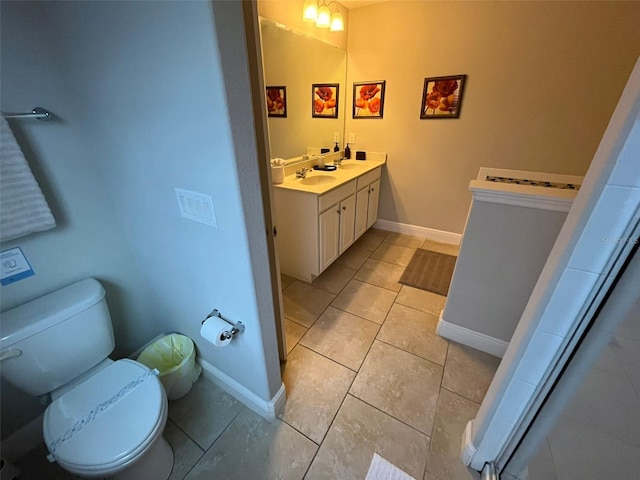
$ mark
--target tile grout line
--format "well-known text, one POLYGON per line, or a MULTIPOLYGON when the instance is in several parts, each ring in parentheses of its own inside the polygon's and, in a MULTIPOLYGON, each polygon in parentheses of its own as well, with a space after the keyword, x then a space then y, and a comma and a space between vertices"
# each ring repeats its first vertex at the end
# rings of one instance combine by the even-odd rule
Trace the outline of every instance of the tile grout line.
MULTIPOLYGON (((184 480, 198 464, 207 453, 219 440, 237 418, 244 409, 248 409, 248 407, 244 406, 236 413, 231 420, 220 433, 208 448, 204 452, 200 457, 185 474, 182 478, 184 480)), ((187 435, 198 447, 202 449, 198 443, 189 436, 187 435)), ((174 454, 174 463, 175 461, 175 452, 174 454)))
MULTIPOLYGON (((342 312, 358 317, 358 318, 374 324, 380 327, 382 326, 382 323, 378 323, 355 313, 350 312, 339 307, 332 305, 328 305, 342 312)), ((386 320, 386 316, 389 313, 385 314, 385 318, 386 320)), ((394 302, 395 304, 395 299, 394 302)))
MULTIPOLYGON (((433 439, 436 426, 436 421, 438 413, 438 406, 440 403, 441 395, 441 391, 444 387, 443 386, 444 378, 446 367, 446 363, 448 358, 450 343, 451 342, 447 341, 447 345, 445 357, 445 363, 443 366, 443 370, 438 390, 438 396, 436 404, 436 408, 434 414, 434 419, 431 431, 430 439, 433 439)), ((433 473, 429 471, 429 460, 431 452, 432 447, 432 443, 430 440, 428 451, 426 452, 425 469, 423 473, 423 478, 426 473, 433 473)))
MULTIPOLYGON (((330 423, 321 441, 318 449, 311 460, 303 476, 303 479, 305 479, 319 452, 329 432, 334 424, 338 414, 342 408, 352 386, 356 379, 364 361, 368 355, 375 340, 372 342, 364 357, 363 361, 347 389, 345 394, 330 423)), ((388 315, 388 311, 383 322, 384 323, 388 315)), ((380 329, 382 326, 380 324, 380 329)))
POLYGON ((478 406, 480 406, 482 402, 478 402, 475 400, 471 399, 466 396, 447 387, 443 386, 440 387, 444 390, 447 390, 448 392, 460 397, 473 403, 478 406))
POLYGON ((383 414, 395 420, 423 436, 427 437, 429 440, 429 444, 431 444, 431 437, 430 435, 419 430, 415 427, 398 418, 365 400, 350 392, 347 392, 347 396, 351 396, 383 414))
POLYGON ((303 432, 293 425, 289 423, 282 417, 279 416, 275 419, 281 421, 301 435, 306 438, 319 448, 322 442, 318 443, 303 432))
MULTIPOLYGON (((172 424, 177 428, 193 443, 202 451, 202 456, 207 451, 201 447, 198 442, 189 435, 177 422, 172 419, 168 417, 166 421, 171 421, 172 424)), ((166 430, 166 426, 165 424, 165 428, 166 430)))
POLYGON ((443 375, 444 373, 444 369, 445 365, 421 356, 407 350, 403 348, 388 342, 380 339, 376 336, 375 340, 379 341, 379 342, 389 346, 394 347, 403 351, 407 353, 409 353, 419 358, 430 362, 443 368, 443 375))
POLYGON ((294 348, 298 347, 304 348, 336 364, 341 367, 348 369, 351 372, 356 374, 360 371, 358 370, 353 370, 352 368, 348 367, 320 352, 318 352, 311 348, 298 342, 294 348))

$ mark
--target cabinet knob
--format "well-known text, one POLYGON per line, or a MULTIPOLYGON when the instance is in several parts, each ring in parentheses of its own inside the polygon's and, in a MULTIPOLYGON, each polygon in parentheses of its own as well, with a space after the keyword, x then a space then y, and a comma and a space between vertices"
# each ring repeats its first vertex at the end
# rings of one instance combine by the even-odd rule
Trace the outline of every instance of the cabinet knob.
POLYGON ((342 210, 346 210, 346 206, 344 206, 343 205, 342 210))
POLYGON ((374 191, 376 189, 372 188, 371 189, 370 191, 374 191))

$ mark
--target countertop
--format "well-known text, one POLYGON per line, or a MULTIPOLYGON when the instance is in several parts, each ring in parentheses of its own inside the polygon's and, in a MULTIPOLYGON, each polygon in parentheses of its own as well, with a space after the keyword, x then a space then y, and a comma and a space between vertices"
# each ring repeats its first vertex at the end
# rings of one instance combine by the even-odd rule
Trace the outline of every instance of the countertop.
POLYGON ((386 154, 380 159, 377 158, 364 160, 344 160, 337 170, 333 171, 309 170, 305 179, 296 178, 295 173, 291 175, 286 176, 284 182, 280 184, 273 184, 274 188, 294 190, 306 193, 321 195, 341 186, 357 178, 362 175, 374 170, 386 163, 386 154), (317 177, 325 177, 327 180, 313 180, 317 177))

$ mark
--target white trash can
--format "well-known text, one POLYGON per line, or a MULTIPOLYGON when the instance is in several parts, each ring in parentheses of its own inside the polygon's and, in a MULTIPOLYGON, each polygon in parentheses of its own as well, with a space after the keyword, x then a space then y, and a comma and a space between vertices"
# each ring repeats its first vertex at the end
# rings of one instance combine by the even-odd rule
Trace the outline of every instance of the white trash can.
POLYGON ((193 384, 198 378, 202 369, 195 361, 195 347, 193 342, 189 337, 175 333, 162 337, 144 349, 136 360, 148 367, 159 371, 159 378, 163 385, 169 400, 175 400, 184 396, 189 392, 193 384))

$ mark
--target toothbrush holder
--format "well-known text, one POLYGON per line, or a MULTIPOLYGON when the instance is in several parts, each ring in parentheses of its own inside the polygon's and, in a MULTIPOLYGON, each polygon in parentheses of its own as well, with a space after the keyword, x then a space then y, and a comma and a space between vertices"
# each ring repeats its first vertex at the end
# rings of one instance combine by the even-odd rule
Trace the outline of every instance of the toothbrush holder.
POLYGON ((284 182, 285 175, 284 172, 284 166, 273 166, 271 167, 272 179, 272 183, 275 184, 280 184, 284 182))

